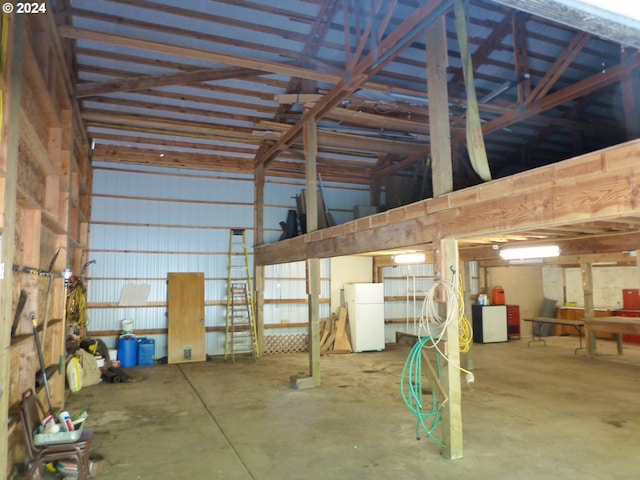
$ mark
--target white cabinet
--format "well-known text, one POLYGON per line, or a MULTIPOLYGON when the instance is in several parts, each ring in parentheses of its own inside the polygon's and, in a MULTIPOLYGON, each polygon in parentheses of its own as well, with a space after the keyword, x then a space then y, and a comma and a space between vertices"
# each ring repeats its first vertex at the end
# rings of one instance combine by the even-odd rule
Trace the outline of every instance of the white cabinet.
POLYGON ((384 285, 380 283, 359 283, 355 284, 344 284, 344 296, 347 307, 351 342, 353 352, 374 351, 383 351, 385 346, 384 323, 384 285))

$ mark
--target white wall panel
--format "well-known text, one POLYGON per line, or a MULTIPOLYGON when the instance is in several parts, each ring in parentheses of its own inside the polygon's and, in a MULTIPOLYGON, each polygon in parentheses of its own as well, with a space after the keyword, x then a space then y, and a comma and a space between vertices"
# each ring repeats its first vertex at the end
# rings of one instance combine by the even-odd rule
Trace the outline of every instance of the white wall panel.
POLYGON ((182 203, 150 200, 121 198, 94 197, 92 208, 95 213, 91 216, 97 221, 122 224, 143 224, 211 227, 219 225, 225 225, 246 228, 250 228, 253 223, 253 204, 235 205, 216 203, 182 203))
MULTIPOLYGON (((122 165, 114 168, 105 163, 98 163, 94 171, 95 192, 91 222, 89 259, 97 261, 88 272, 89 331, 96 337, 101 332, 120 331, 122 319, 132 319, 136 330, 157 330, 166 328, 166 280, 168 272, 203 272, 205 277, 205 322, 207 327, 224 327, 226 320, 227 283, 230 229, 245 227, 250 264, 249 269, 253 273, 254 213, 254 186, 247 176, 122 165), (122 307, 118 306, 123 286, 129 283, 151 285, 147 300, 163 306, 122 307)), ((307 300, 305 261, 297 263, 267 267, 266 299, 307 300)), ((269 183, 265 185, 267 214, 275 224, 269 235, 279 238, 281 231, 278 222, 286 220, 287 209, 295 207, 294 195, 299 194, 302 185, 269 183)), ((284 319, 296 324, 308 322, 308 308, 305 302, 298 304, 268 304, 265 308, 265 324, 280 324, 284 319)), ((224 334, 209 332, 206 338, 208 355, 224 354, 224 334)), ((329 299, 330 261, 323 258, 321 264, 321 299, 329 299)), ((156 341, 156 356, 166 356, 166 335, 158 335, 156 341)), ((321 303, 320 308, 321 319, 330 317, 329 304, 321 303)), ((242 253, 240 237, 234 237, 234 252, 242 253)), ((348 193, 340 191, 341 202, 352 203, 348 193)))
POLYGON ((295 196, 300 195, 301 190, 305 188, 304 181, 300 181, 298 184, 282 183, 275 181, 266 180, 264 188, 265 203, 270 205, 289 206, 294 209, 296 206, 295 196))
POLYGON ((194 171, 190 171, 185 175, 185 171, 180 172, 181 174, 168 175, 164 173, 145 173, 140 171, 127 173, 119 170, 108 170, 96 168, 96 174, 94 178, 94 194, 116 196, 131 196, 145 198, 206 201, 246 202, 253 203, 253 179, 246 176, 242 179, 234 178, 230 174, 226 178, 214 177, 210 175, 199 175, 194 171))
MULTIPOLYGON (((165 252, 205 252, 216 251, 227 250, 229 241, 229 229, 205 228, 197 229, 185 227, 159 227, 94 224, 91 229, 91 242, 92 250, 139 250, 165 252), (189 241, 184 241, 188 235, 189 241)), ((250 251, 254 232, 247 230, 247 240, 251 240, 250 251)))
POLYGON ((134 329, 145 329, 166 328, 166 305, 159 307, 143 307, 145 308, 131 307, 97 308, 89 308, 89 321, 88 330, 92 336, 101 331, 117 331, 121 330, 121 321, 124 319, 130 319, 134 321, 134 329))

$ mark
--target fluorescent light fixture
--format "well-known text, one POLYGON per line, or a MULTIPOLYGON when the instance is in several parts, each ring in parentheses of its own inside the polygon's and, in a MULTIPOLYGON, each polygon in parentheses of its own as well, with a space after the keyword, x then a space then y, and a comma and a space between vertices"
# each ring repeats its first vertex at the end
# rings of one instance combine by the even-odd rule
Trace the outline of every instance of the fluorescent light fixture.
POLYGON ((558 246, 554 245, 548 246, 541 246, 517 248, 501 250, 500 255, 501 258, 507 260, 517 260, 553 257, 559 256, 560 250, 558 246))
POLYGON ((409 254, 402 254, 394 256, 394 262, 397 264, 409 264, 420 263, 424 262, 426 258, 424 253, 413 253, 409 254))
POLYGON ((545 259, 541 258, 532 258, 530 259, 523 259, 509 260, 509 264, 512 265, 526 265, 543 264, 545 259))

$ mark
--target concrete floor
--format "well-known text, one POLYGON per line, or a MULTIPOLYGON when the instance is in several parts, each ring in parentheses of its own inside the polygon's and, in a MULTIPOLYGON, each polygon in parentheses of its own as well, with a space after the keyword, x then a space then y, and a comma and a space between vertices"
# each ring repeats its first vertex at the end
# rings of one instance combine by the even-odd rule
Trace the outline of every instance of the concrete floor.
POLYGON ((463 390, 464 459, 444 460, 439 447, 425 436, 416 442, 414 418, 402 401, 399 391, 401 371, 410 347, 391 344, 385 352, 321 357, 322 387, 300 391, 289 388, 289 376, 307 371, 307 355, 265 356, 256 363, 243 359, 234 364, 215 361, 193 364, 151 366, 131 369, 139 381, 125 384, 100 384, 70 395, 66 407, 74 414, 86 408, 89 413, 88 426, 97 432, 92 451, 105 456, 99 479, 154 479, 294 480, 319 479, 564 479, 637 479, 640 474, 640 346, 629 346, 622 357, 616 356, 614 342, 600 341, 598 358, 589 361, 582 350, 575 355, 576 337, 552 337, 546 347, 538 344, 528 348, 526 339, 502 344, 474 345, 475 385, 463 390))

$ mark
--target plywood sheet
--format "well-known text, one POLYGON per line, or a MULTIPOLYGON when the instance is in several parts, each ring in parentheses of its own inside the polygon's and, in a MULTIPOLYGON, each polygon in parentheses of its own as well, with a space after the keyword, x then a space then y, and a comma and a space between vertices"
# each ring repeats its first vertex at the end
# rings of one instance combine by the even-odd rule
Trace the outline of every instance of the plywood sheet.
POLYGON ((206 354, 204 310, 204 273, 168 273, 167 315, 168 319, 168 363, 200 362, 206 360, 206 354))

